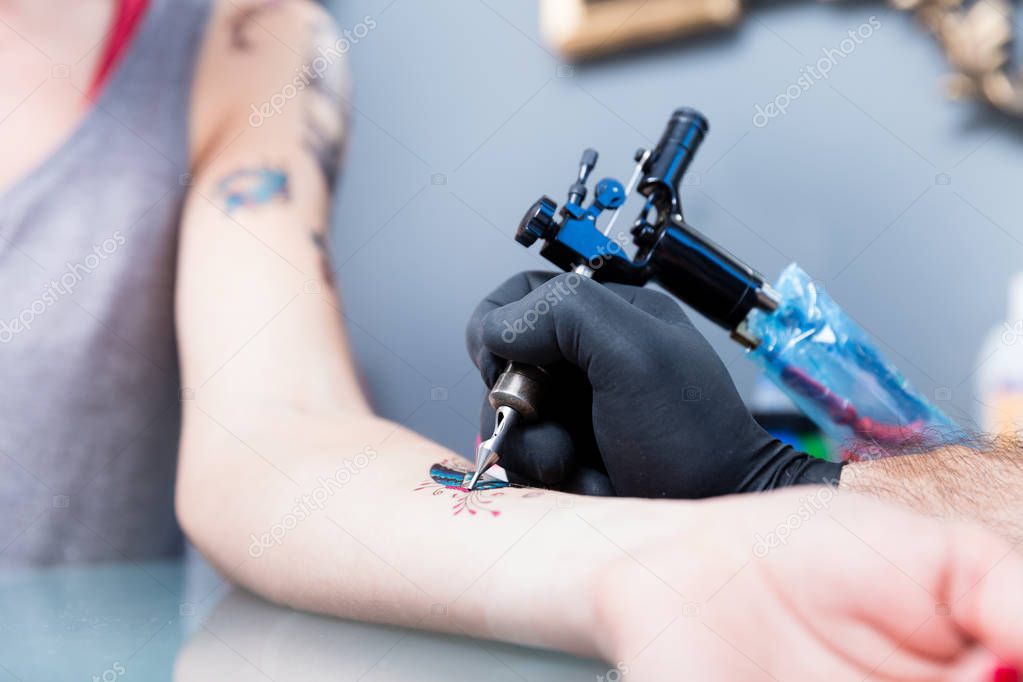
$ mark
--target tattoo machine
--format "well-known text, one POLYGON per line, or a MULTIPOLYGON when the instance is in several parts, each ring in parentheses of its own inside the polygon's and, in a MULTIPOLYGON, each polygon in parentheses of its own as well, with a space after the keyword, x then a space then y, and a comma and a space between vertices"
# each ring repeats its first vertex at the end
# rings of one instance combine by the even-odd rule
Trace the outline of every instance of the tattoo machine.
MULTIPOLYGON (((683 178, 709 129, 706 117, 691 108, 676 109, 654 150, 637 150, 636 165, 627 186, 612 177, 597 181, 594 199, 585 207, 586 181, 596 163, 597 153, 590 148, 584 152, 577 177, 562 208, 546 195, 533 204, 517 227, 516 240, 527 247, 542 240, 541 254, 558 267, 599 281, 641 285, 654 282, 691 308, 729 332, 779 387, 835 442, 868 441, 882 446, 875 454, 884 454, 883 445, 948 442, 959 434, 951 420, 921 397, 880 353, 866 334, 795 263, 786 269, 774 288, 762 276, 685 221, 680 194, 683 178), (633 191, 645 199, 627 234, 613 232, 622 207, 633 191), (622 245, 631 234, 632 256, 622 245), (603 229, 597 225, 604 212, 610 212, 603 229)), ((496 382, 488 398, 498 414, 493 436, 478 446, 471 488, 482 472, 497 462, 503 435, 519 421, 537 420, 548 378, 544 370, 512 363, 496 382)))

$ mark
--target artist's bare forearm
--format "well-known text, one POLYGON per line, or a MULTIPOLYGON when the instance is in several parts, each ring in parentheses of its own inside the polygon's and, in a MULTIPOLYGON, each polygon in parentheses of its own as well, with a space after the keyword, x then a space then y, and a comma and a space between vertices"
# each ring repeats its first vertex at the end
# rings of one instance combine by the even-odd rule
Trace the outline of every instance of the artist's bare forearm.
POLYGON ((1023 542, 1023 500, 1019 493, 1023 486, 1023 444, 1014 439, 999 439, 972 447, 949 447, 925 453, 890 457, 873 461, 849 464, 843 470, 839 487, 903 503, 920 512, 944 518, 969 520, 985 525, 1016 543, 1023 542))

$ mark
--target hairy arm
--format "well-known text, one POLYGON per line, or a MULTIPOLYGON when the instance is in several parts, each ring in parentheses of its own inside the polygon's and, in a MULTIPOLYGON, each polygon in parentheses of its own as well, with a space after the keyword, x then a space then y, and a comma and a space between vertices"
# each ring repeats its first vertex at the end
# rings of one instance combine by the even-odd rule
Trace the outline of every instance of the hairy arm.
POLYGON ((578 500, 564 513, 553 495, 502 486, 470 494, 462 489, 455 455, 398 425, 375 417, 361 393, 348 351, 342 313, 324 257, 330 191, 344 133, 337 94, 344 86, 338 63, 296 92, 286 87, 333 44, 327 19, 305 3, 275 3, 240 18, 258 22, 239 29, 230 9, 223 9, 211 24, 196 91, 193 129, 210 132, 196 136, 194 183, 183 218, 177 297, 178 332, 186 399, 177 491, 178 516, 191 541, 230 579, 270 599, 294 607, 349 617, 454 631, 593 654, 591 578, 622 551, 586 527, 576 512, 585 511, 611 528, 635 518, 633 501, 578 500), (571 553, 560 551, 567 536, 577 540, 571 553), (240 30, 246 38, 242 47, 231 42, 240 30), (263 102, 281 103, 263 111, 263 102))
POLYGON ((1018 492, 1023 489, 1023 444, 1014 439, 999 438, 975 447, 948 447, 926 453, 910 454, 851 464, 844 467, 839 487, 902 503, 922 513, 948 519, 960 519, 978 522, 996 531, 1014 543, 1023 542, 1023 499, 1018 492))

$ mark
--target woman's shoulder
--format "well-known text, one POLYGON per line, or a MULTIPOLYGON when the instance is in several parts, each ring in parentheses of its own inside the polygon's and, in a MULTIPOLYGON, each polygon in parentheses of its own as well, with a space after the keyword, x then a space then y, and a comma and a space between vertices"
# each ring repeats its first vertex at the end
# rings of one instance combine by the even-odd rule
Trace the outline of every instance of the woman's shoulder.
POLYGON ((302 89, 314 81, 322 81, 332 90, 347 96, 349 85, 345 56, 351 45, 326 9, 311 0, 212 0, 210 14, 192 88, 191 121, 193 159, 200 159, 213 148, 218 148, 224 137, 234 136, 270 113, 279 115, 280 102, 296 88, 302 89))

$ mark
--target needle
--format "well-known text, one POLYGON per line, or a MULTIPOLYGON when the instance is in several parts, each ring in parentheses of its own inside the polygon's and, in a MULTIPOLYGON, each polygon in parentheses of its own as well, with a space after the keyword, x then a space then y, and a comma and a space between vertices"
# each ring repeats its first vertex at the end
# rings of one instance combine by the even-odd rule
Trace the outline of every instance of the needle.
POLYGON ((518 412, 509 406, 502 406, 497 409, 495 428, 492 436, 478 445, 475 455, 475 469, 468 486, 468 490, 473 490, 482 474, 497 462, 502 442, 505 436, 518 420, 520 416, 518 412))

